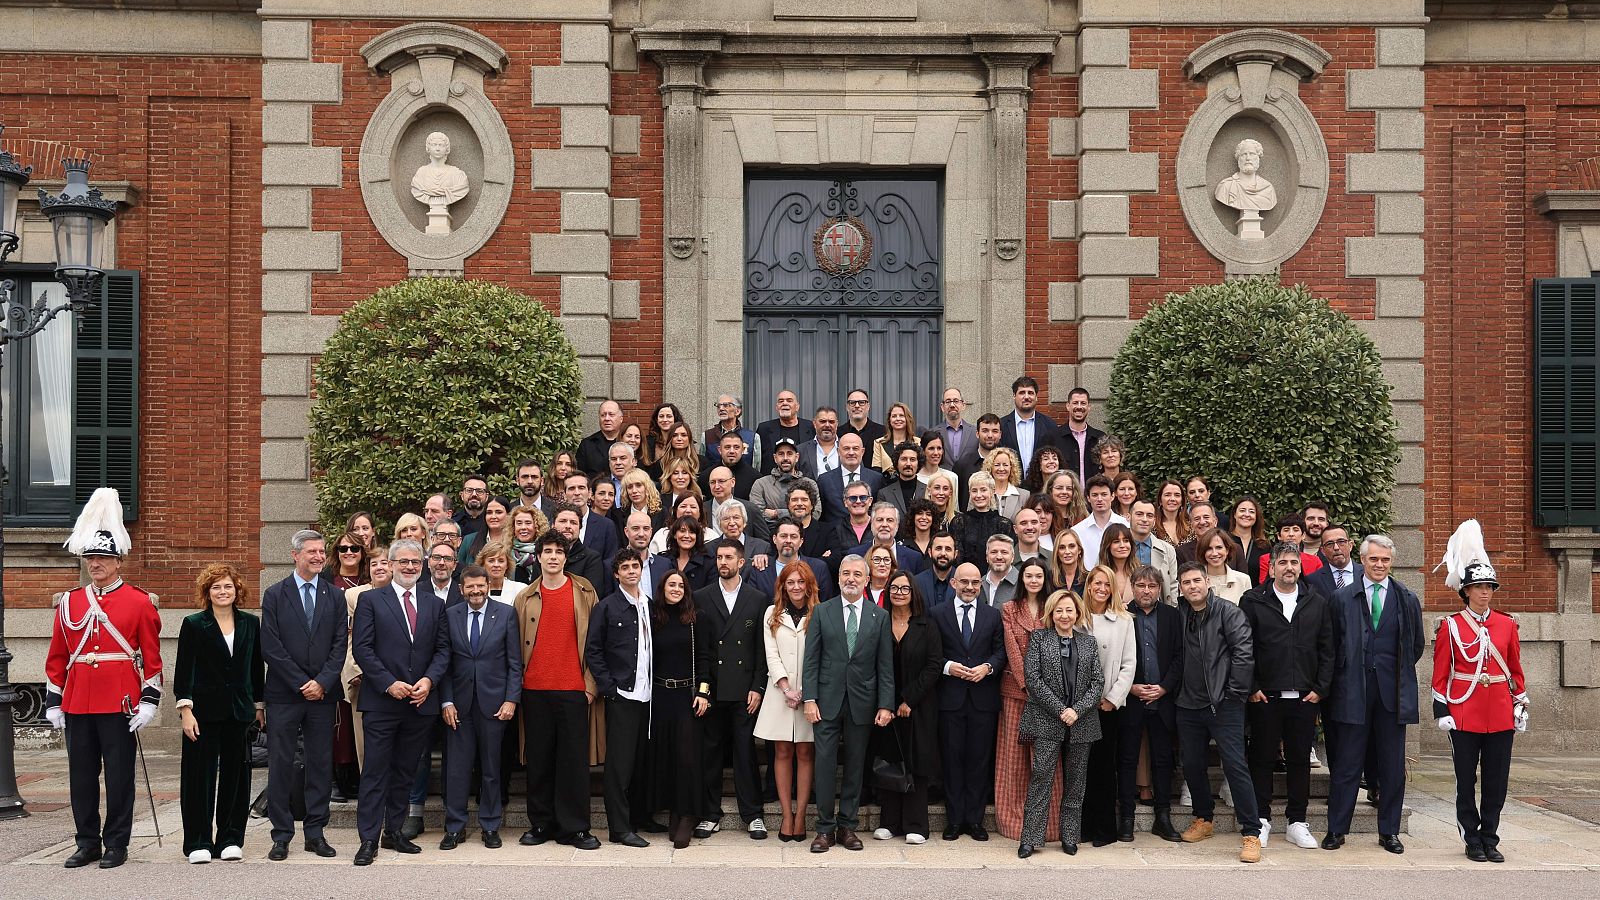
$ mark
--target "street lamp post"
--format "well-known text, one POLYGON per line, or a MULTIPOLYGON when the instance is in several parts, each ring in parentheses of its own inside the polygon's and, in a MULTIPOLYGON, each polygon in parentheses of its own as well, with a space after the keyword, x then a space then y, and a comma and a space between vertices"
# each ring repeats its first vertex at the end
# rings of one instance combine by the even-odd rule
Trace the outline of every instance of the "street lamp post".
MULTIPOLYGON (((5 311, 0 330, 0 362, 7 344, 38 334, 57 314, 70 309, 76 317, 89 309, 103 277, 104 231, 116 213, 116 202, 104 199, 99 190, 88 187, 89 162, 83 159, 65 159, 66 186, 59 196, 38 190, 40 209, 49 220, 54 234, 57 263, 54 276, 67 288, 67 302, 50 307, 44 294, 32 305, 17 300, 15 281, 0 281, 0 305, 5 311)), ((3 510, 0 506, 0 820, 28 816, 16 782, 14 708, 21 696, 8 677, 12 656, 5 644, 3 572, 4 559, 3 510)), ((17 217, 20 192, 31 178, 32 166, 22 167, 11 154, 0 149, 0 268, 19 244, 17 217)), ((3 474, 3 436, 0 432, 0 474, 3 474)))

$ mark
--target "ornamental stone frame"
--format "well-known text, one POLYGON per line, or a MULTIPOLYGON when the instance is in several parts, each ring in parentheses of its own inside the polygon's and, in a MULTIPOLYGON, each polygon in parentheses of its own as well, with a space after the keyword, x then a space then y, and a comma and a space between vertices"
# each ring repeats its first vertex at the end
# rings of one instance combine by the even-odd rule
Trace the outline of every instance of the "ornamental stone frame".
POLYGON ((1223 262, 1229 277, 1272 273, 1304 246, 1316 229, 1325 206, 1329 182, 1329 153, 1313 114, 1298 97, 1298 85, 1319 76, 1332 57, 1313 42, 1285 31, 1255 27, 1223 35, 1199 47, 1183 62, 1186 77, 1206 84, 1208 95, 1188 124, 1178 150, 1176 173, 1181 206, 1189 226, 1208 252, 1223 262), (1263 240, 1242 240, 1218 214, 1213 193, 1218 174, 1216 161, 1221 143, 1231 164, 1233 143, 1241 137, 1250 137, 1268 145, 1269 161, 1275 150, 1286 155, 1288 180, 1276 173, 1271 177, 1280 197, 1277 209, 1267 215, 1268 228, 1263 240))
POLYGON ((503 72, 508 62, 507 53, 495 43, 465 27, 444 23, 424 22, 402 25, 368 42, 360 52, 373 72, 391 76, 391 92, 381 101, 365 129, 359 157, 360 190, 369 215, 383 238, 408 260, 409 276, 462 276, 465 261, 488 241, 502 220, 509 203, 514 175, 514 149, 507 127, 482 89, 485 77, 503 72), (452 131, 453 150, 481 159, 481 172, 467 171, 472 183, 471 205, 449 234, 426 234, 419 228, 396 187, 408 185, 416 160, 401 154, 425 120, 430 124, 422 133, 441 127, 452 131), (462 137, 471 138, 463 148, 462 137))

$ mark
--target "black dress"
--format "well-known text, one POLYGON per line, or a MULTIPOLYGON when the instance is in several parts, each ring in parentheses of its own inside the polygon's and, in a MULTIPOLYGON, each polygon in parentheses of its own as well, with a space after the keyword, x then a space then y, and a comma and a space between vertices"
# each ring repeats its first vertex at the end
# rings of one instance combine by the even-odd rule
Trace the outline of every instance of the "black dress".
POLYGON ((650 708, 650 810, 668 809, 673 817, 697 817, 704 798, 701 720, 694 715, 693 705, 694 691, 694 639, 705 640, 710 632, 699 625, 684 624, 671 614, 665 623, 652 623, 654 681, 650 708))

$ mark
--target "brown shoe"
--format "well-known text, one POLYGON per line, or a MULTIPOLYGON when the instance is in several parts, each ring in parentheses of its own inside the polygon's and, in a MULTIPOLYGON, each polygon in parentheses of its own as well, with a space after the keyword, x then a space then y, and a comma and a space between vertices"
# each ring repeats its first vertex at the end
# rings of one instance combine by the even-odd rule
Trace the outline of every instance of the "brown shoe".
POLYGON ((863 849, 863 843, 851 829, 841 827, 837 829, 834 838, 835 842, 839 845, 844 847, 848 850, 855 851, 859 851, 863 849))
POLYGON ((1196 843, 1212 838, 1214 831, 1213 821, 1199 818, 1195 818, 1181 836, 1183 841, 1189 843, 1196 843))
POLYGON ((819 833, 810 846, 810 852, 815 853, 823 853, 828 851, 834 844, 834 839, 833 835, 826 833, 819 833))
POLYGON ((1255 863, 1261 861, 1261 843, 1259 837, 1253 836, 1244 836, 1242 840, 1242 846, 1240 854, 1240 861, 1244 863, 1255 863))

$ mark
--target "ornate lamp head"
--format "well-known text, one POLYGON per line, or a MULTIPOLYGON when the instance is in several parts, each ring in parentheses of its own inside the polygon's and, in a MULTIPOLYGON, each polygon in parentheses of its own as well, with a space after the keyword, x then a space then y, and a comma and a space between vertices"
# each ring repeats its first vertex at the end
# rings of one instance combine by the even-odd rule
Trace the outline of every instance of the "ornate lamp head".
POLYGON ((85 159, 68 159, 63 161, 67 182, 61 194, 53 196, 41 188, 38 193, 41 210, 51 223, 55 238, 57 263, 56 276, 66 286, 74 307, 80 309, 87 304, 103 273, 104 233, 106 226, 115 216, 116 201, 104 199, 100 191, 88 185, 89 160, 85 159))
MULTIPOLYGON (((20 166, 12 154, 0 148, 0 264, 4 261, 18 245, 17 224, 18 202, 21 190, 31 178, 32 166, 20 166)), ((0 123, 0 135, 4 132, 4 125, 0 123)))

